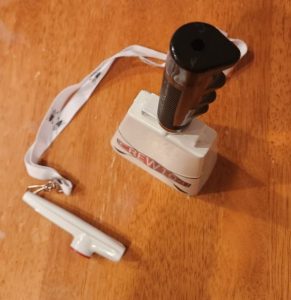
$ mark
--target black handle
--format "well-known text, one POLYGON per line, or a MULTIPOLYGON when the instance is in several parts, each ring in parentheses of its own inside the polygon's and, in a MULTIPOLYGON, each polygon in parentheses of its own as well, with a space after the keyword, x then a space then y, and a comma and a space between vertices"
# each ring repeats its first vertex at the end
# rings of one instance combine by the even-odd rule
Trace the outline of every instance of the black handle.
POLYGON ((169 52, 167 58, 161 90, 158 111, 158 116, 160 123, 166 130, 173 131, 181 130, 189 124, 193 118, 206 112, 210 103, 214 101, 216 96, 215 89, 222 87, 226 79, 222 71, 235 64, 240 59, 240 52, 238 48, 216 28, 210 24, 198 22, 194 22, 182 26, 175 32, 171 40, 169 52))

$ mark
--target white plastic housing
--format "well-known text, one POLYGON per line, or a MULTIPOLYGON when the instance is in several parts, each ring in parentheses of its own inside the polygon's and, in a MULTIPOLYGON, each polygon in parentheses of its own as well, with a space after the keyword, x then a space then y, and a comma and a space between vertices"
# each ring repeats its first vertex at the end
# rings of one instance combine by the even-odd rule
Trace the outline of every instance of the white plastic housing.
POLYGON ((209 177, 215 164, 217 156, 216 147, 216 141, 217 135, 215 131, 196 118, 186 129, 179 133, 171 133, 164 130, 159 124, 157 117, 157 112, 159 97, 155 94, 144 91, 140 91, 112 139, 111 143, 114 150, 118 153, 122 155, 127 159, 175 189, 190 195, 196 195, 209 177))
POLYGON ((74 238, 71 244, 72 248, 79 253, 87 257, 91 257, 94 252, 112 261, 119 261, 125 252, 125 246, 120 243, 76 216, 58 206, 31 192, 26 192, 23 196, 23 201, 25 202, 33 208, 40 214, 69 233, 73 235, 74 238))

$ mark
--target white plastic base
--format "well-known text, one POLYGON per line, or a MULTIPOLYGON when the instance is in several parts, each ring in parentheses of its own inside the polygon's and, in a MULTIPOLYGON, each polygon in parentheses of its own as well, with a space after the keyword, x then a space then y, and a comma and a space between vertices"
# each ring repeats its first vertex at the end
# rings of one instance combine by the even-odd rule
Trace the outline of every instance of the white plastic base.
POLYGON ((135 164, 175 189, 190 195, 196 195, 210 176, 216 161, 217 156, 216 147, 216 141, 217 135, 215 131, 200 121, 196 119, 181 133, 171 133, 164 130, 159 124, 157 117, 157 112, 159 97, 155 94, 144 91, 140 91, 112 139, 111 143, 114 150, 135 164))

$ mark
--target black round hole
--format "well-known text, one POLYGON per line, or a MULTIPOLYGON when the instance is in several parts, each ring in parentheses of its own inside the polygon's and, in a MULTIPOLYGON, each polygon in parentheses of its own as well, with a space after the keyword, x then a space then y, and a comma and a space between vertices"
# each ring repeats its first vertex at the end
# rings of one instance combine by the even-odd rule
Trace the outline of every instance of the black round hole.
POLYGON ((194 39, 191 44, 193 50, 196 51, 202 51, 204 49, 205 45, 202 39, 194 39))

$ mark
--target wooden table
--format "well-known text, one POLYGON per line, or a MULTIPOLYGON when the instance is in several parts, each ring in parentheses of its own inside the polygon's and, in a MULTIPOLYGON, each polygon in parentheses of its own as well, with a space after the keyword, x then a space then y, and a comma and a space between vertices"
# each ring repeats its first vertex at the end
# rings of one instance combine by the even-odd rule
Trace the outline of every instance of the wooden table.
POLYGON ((1 0, 0 5, 0 143, 0 191, 0 300, 42 299, 199 299, 291 299, 291 148, 290 139, 291 113, 290 106, 291 4, 289 0, 275 1, 145 1, 39 1, 29 0, 25 1, 1 0), (55 95, 64 87, 81 79, 105 58, 131 44, 140 44, 166 51, 172 34, 183 23, 200 20, 213 24, 246 41, 251 50, 247 63, 218 95, 218 99, 202 119, 219 133, 219 159, 212 176, 199 196, 191 198, 172 190, 114 153, 110 146, 110 139, 139 90, 145 89, 159 94, 162 70, 149 67, 134 59, 118 61, 89 102, 44 157, 43 162, 55 167, 75 182, 76 188, 71 198, 51 193, 46 197, 74 212, 126 244, 128 250, 122 261, 116 264, 96 256, 90 260, 84 259, 70 250, 71 237, 26 206, 21 199, 27 185, 38 181, 28 177, 23 164, 24 153, 32 142, 42 118, 55 95))

